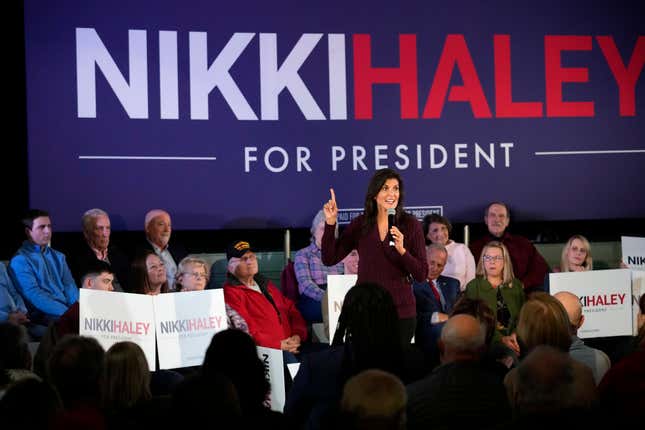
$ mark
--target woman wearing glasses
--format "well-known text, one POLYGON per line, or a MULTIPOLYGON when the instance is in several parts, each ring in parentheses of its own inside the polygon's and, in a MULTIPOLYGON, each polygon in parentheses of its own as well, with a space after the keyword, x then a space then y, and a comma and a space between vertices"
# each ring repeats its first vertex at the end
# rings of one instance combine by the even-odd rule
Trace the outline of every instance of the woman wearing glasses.
POLYGON ((505 245, 496 241, 492 241, 484 246, 477 265, 476 278, 467 284, 464 295, 469 298, 482 300, 494 311, 496 318, 495 322, 496 326, 492 344, 500 342, 516 354, 520 354, 515 332, 515 328, 520 310, 525 300, 522 282, 514 276, 509 253, 505 245))

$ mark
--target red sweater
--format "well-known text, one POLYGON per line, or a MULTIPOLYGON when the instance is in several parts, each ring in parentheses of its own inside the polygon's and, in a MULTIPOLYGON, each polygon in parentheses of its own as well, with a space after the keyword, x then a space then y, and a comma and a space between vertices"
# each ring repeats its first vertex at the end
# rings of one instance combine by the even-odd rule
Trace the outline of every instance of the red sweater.
POLYGON ((416 317, 416 306, 409 274, 417 282, 422 282, 427 278, 428 270, 423 232, 421 225, 414 217, 405 214, 397 226, 404 236, 404 245, 406 252, 401 256, 387 240, 381 241, 379 235, 378 228, 375 224, 363 235, 364 214, 355 218, 343 232, 339 239, 335 239, 335 226, 325 224, 325 230, 322 240, 322 261, 324 265, 330 266, 338 263, 354 249, 357 249, 359 255, 358 278, 357 282, 375 282, 382 286, 391 293, 400 319, 416 317))
POLYGON ((293 335, 299 335, 302 341, 306 341, 307 335, 306 323, 294 303, 280 292, 271 281, 257 274, 255 279, 262 289, 265 289, 274 301, 275 308, 265 295, 233 280, 227 279, 224 284, 224 292, 225 302, 245 319, 251 336, 259 346, 280 349, 281 341, 293 335))

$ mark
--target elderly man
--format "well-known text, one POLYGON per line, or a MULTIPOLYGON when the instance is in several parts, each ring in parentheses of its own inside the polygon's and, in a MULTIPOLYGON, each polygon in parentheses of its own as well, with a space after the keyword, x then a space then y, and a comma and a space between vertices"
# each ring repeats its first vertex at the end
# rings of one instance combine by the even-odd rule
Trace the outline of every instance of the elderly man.
POLYGON ((11 260, 9 267, 9 272, 19 292, 25 300, 32 322, 46 326, 51 322, 56 320, 74 303, 78 300, 78 290, 71 273, 64 254, 51 248, 49 244, 52 236, 52 226, 49 214, 45 211, 37 209, 31 209, 23 216, 22 221, 27 238, 11 260))
POLYGON ((129 268, 130 264, 128 258, 115 246, 110 242, 111 230, 111 222, 108 214, 102 209, 94 208, 85 212, 82 218, 82 225, 85 244, 77 253, 71 264, 72 272, 77 283, 81 285, 81 278, 91 265, 97 260, 105 262, 110 265, 112 270, 115 274, 113 285, 116 292, 129 291, 127 284, 129 276, 129 268))
MULTIPOLYGON (((224 286, 224 294, 226 303, 244 318, 248 325, 250 334, 258 346, 281 349, 287 353, 298 353, 301 343, 307 339, 307 329, 305 321, 293 302, 284 296, 276 286, 267 278, 258 273, 258 264, 257 259, 248 242, 242 241, 236 241, 227 248, 228 267, 227 276, 224 286)), ((285 359, 292 360, 296 358, 285 353, 285 359)))
POLYGON ((177 265, 188 253, 183 246, 175 242, 171 245, 169 242, 171 237, 172 228, 170 215, 166 211, 159 209, 153 209, 146 214, 144 222, 144 227, 146 238, 145 242, 141 246, 142 250, 151 250, 160 257, 166 269, 169 291, 175 291, 175 278, 177 271, 177 265))
POLYGON ((595 382, 597 386, 611 366, 611 362, 609 358, 603 351, 587 346, 577 335, 578 330, 584 323, 585 319, 582 313, 582 307, 578 297, 574 294, 569 292, 564 291, 555 294, 554 296, 563 306, 568 314, 571 325, 570 329, 572 337, 572 342, 569 351, 570 356, 575 360, 587 365, 592 371, 595 382))
POLYGON ((549 271, 548 265, 533 244, 527 239, 521 236, 513 235, 506 231, 510 221, 510 212, 507 205, 501 202, 493 202, 486 207, 484 220, 489 232, 483 237, 471 243, 470 248, 477 262, 479 260, 482 250, 489 241, 498 241, 504 244, 509 251, 515 277, 521 280, 524 287, 525 292, 529 293, 536 290, 542 290, 545 276, 549 271))
POLYGON ((416 301, 417 317, 416 342, 426 353, 437 353, 437 342, 444 322, 448 319, 448 315, 452 310, 460 290, 460 282, 456 279, 441 275, 448 258, 447 249, 442 245, 434 243, 428 246, 426 256, 429 268, 428 278, 425 282, 412 284, 416 301))

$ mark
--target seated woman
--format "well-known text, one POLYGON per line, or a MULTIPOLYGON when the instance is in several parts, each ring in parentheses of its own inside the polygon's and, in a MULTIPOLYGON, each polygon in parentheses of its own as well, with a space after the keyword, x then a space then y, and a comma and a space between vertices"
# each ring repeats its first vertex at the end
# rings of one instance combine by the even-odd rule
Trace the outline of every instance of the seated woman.
MULTIPOLYGON (((257 345, 271 348, 280 349, 288 353, 298 353, 301 343, 307 339, 307 325, 293 302, 284 296, 272 281, 258 273, 259 272, 257 259, 248 242, 242 241, 236 241, 227 248, 228 267, 227 278, 223 286, 226 303, 239 313, 248 325, 249 333, 257 345)), ((285 353, 285 360, 295 360, 293 356, 285 353)))
MULTIPOLYGON (((189 256, 181 260, 178 266, 175 285, 177 291, 200 291, 204 290, 208 282, 208 275, 207 264, 203 259, 189 256)), ((226 312, 228 320, 228 327, 238 329, 248 333, 248 327, 244 319, 232 308, 227 304, 225 304, 226 312)))
POLYGON ((517 356, 520 352, 515 333, 515 329, 520 310, 525 301, 525 296, 523 286, 520 280, 514 277, 512 265, 509 253, 505 245, 496 241, 492 241, 484 246, 477 267, 477 277, 467 284, 464 296, 470 298, 481 299, 494 311, 496 328, 493 338, 493 343, 500 342, 514 352, 517 356))
POLYGON ((312 223, 311 230, 311 245, 296 252, 294 259, 294 267, 300 295, 297 305, 302 315, 308 323, 317 323, 322 322, 321 301, 327 286, 327 275, 332 274, 343 274, 344 267, 342 262, 332 266, 325 266, 321 260, 321 242, 324 231, 325 221, 324 213, 321 209, 315 217, 312 223))
POLYGON ((560 262, 560 266, 553 269, 553 272, 576 272, 593 270, 593 260, 591 254, 591 249, 589 241, 583 235, 574 235, 568 240, 563 249, 560 262))
POLYGON ((131 267, 131 276, 130 287, 133 293, 151 295, 156 295, 169 292, 166 270, 163 262, 153 251, 145 250, 140 253, 132 262, 131 267))
POLYGON ((442 245, 448 250, 448 260, 441 275, 454 278, 460 281, 460 290, 464 291, 467 283, 475 278, 476 270, 474 258, 469 248, 464 244, 455 242, 448 237, 453 227, 447 218, 437 214, 430 214, 425 216, 423 223, 424 234, 426 238, 426 244, 433 243, 442 245))

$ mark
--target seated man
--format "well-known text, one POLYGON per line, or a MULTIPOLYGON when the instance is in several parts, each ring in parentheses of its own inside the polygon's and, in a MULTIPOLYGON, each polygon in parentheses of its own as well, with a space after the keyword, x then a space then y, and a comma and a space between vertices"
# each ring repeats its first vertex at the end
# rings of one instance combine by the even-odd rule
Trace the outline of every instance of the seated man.
POLYGON ((85 212, 82 218, 82 226, 85 243, 71 262, 71 269, 77 283, 81 285, 81 278, 91 264, 97 260, 103 261, 109 264, 115 274, 113 284, 114 290, 120 292, 129 290, 127 286, 130 264, 127 257, 116 247, 110 243, 111 227, 110 219, 107 213, 100 209, 94 208, 85 212))
POLYGON ((48 212, 36 209, 30 209, 25 215, 22 220, 27 238, 11 260, 9 268, 9 272, 19 292, 25 300, 31 320, 35 323, 47 326, 51 322, 57 320, 78 298, 78 290, 66 261, 64 254, 51 248, 49 244, 52 236, 52 226, 48 212))
POLYGON ((169 291, 175 291, 175 282, 177 270, 177 265, 188 253, 183 246, 175 242, 170 244, 172 229, 170 215, 166 211, 159 209, 152 209, 145 215, 144 226, 146 239, 143 243, 138 253, 143 250, 149 250, 157 254, 162 261, 166 269, 169 291))
POLYGON ((442 245, 433 243, 427 248, 428 278, 425 282, 412 284, 416 302, 417 314, 416 343, 428 354, 438 354, 437 342, 440 336, 443 325, 456 302, 460 287, 459 281, 454 278, 446 277, 441 275, 447 261, 448 255, 446 248, 442 245))
MULTIPOLYGON (((270 280, 259 274, 257 259, 248 242, 242 241, 236 241, 229 246, 227 250, 228 268, 227 279, 224 284, 224 290, 225 302, 238 312, 247 323, 251 337, 255 340, 257 345, 282 350, 289 353, 298 353, 301 342, 305 341, 307 336, 307 328, 304 320, 292 301, 284 296, 280 291, 270 280)), ((287 360, 295 358, 285 354, 287 360)))
POLYGON ((15 288, 11 279, 8 274, 4 264, 0 262, 0 323, 7 322, 17 325, 22 325, 26 327, 31 338, 36 341, 40 339, 44 334, 47 328, 46 326, 32 323, 29 318, 28 310, 22 298, 15 288))
POLYGON ((506 231, 510 221, 510 212, 506 204, 499 202, 493 202, 486 207, 484 220, 489 232, 481 238, 472 242, 469 246, 476 261, 479 261, 482 250, 489 241, 498 241, 502 243, 508 248, 515 277, 522 282, 525 292, 529 293, 536 290, 542 290, 545 276, 549 271, 548 265, 534 245, 527 239, 521 236, 513 235, 506 231))

